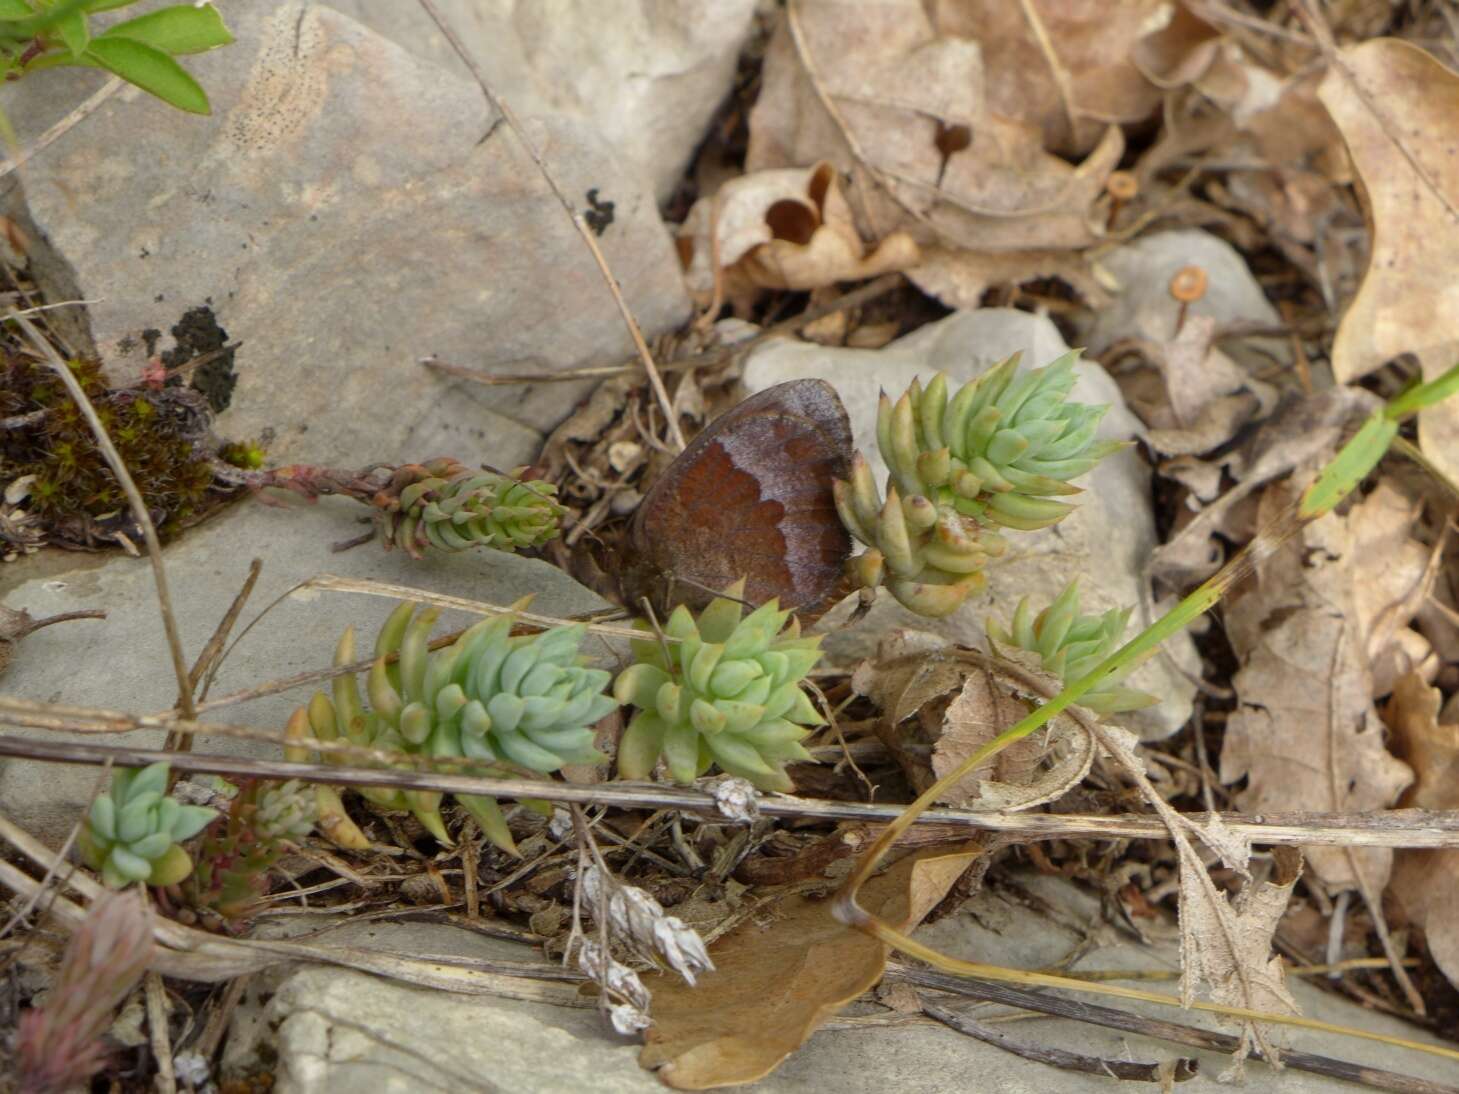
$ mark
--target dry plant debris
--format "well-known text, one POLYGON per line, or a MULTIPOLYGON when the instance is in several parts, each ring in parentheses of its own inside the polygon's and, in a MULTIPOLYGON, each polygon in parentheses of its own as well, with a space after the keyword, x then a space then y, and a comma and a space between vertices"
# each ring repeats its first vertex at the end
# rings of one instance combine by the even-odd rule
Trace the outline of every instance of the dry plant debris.
MULTIPOLYGON (((1414 353, 1429 378, 1437 375, 1459 358, 1459 295, 1452 274, 1459 247, 1459 141, 1451 125, 1459 110, 1459 76, 1415 45, 1383 38, 1344 49, 1333 61, 1319 93, 1343 135, 1364 186, 1372 228, 1371 258, 1361 288, 1344 314, 1331 352, 1336 379, 1348 383, 1401 354, 1414 353)), ((1459 479, 1459 411, 1447 405, 1428 412, 1420 418, 1420 443, 1431 459, 1452 479, 1459 479)))
MULTIPOLYGON (((110 387, 90 359, 68 356, 144 487, 161 467, 156 521, 179 528, 198 516, 194 497, 247 485, 356 496, 409 555, 486 543, 544 556, 595 584, 612 585, 628 520, 692 433, 728 405, 746 348, 773 336, 875 348, 950 307, 1017 306, 1053 317, 1070 344, 1092 344, 1141 421, 1164 541, 1149 562, 1151 603, 1132 606, 1137 626, 1259 538, 1372 411, 1418 375, 1433 379, 1458 359, 1459 96, 1452 23, 1425 5, 1279 5, 1259 16, 1235 2, 889 1, 786 0, 745 53, 741 78, 668 219, 700 321, 633 360, 577 370, 603 380, 550 437, 536 467, 501 476, 447 456, 420 465, 261 469, 257 446, 220 446, 207 408, 160 365, 132 386, 110 387), (157 437, 137 436, 138 415, 163 418, 157 437)), ((819 671, 796 698, 795 749, 751 763, 711 785, 720 813, 648 807, 579 763, 542 788, 599 794, 573 826, 546 809, 464 810, 436 789, 372 786, 373 810, 332 785, 288 790, 289 839, 251 861, 242 823, 204 844, 216 874, 161 895, 152 967, 207 1013, 212 1034, 189 1035, 177 1077, 204 1080, 231 1003, 205 986, 285 963, 332 963, 426 987, 570 1005, 586 977, 616 1030, 648 1032, 640 1060, 673 1088, 698 1089, 759 1079, 884 975, 887 945, 836 920, 826 895, 875 833, 865 822, 835 824, 817 803, 908 802, 1059 690, 1056 640, 1039 657, 958 648, 921 632, 896 631, 864 665, 819 671), (251 922, 300 908, 346 917, 421 918, 538 943, 562 964, 484 970, 315 941, 250 938, 251 922), (327 839, 303 837, 305 812, 327 839)), ((1432 811, 1459 811, 1459 718, 1442 701, 1459 687, 1459 557, 1448 536, 1455 496, 1392 458, 1350 502, 1261 559, 1203 637, 1205 708, 1188 732, 1146 749, 1119 726, 1121 703, 1070 711, 990 759, 940 798, 943 806, 1039 819, 1039 840, 964 843, 967 829, 913 828, 907 842, 942 844, 904 857, 861 890, 862 907, 904 932, 1014 863, 1069 876, 1101 893, 1106 918, 1125 931, 1179 923, 1183 999, 1236 1008, 1233 1070, 1250 1054, 1278 1062, 1277 1018, 1296 1011, 1280 952, 1329 951, 1339 987, 1367 1004, 1452 1028, 1459 984, 1459 849, 1392 849, 1432 811), (1373 845, 1308 847, 1253 856, 1249 832, 1220 820, 1231 805, 1245 813, 1392 827, 1373 845), (1166 827, 1161 841, 1088 837, 1088 823, 1140 808, 1166 827), (1078 839, 1056 828, 1070 811, 1081 813, 1078 839)), ((7 344, 0 376, 0 557, 21 559, 47 541, 90 547, 139 540, 116 486, 95 466, 61 484, 96 496, 64 513, 37 452, 69 462, 92 443, 23 346, 7 344)), ((290 723, 285 759, 400 770, 435 759, 469 770, 470 748, 401 746, 392 758, 350 752, 396 745, 319 699, 290 723)), ((649 749, 617 711, 573 732, 637 778, 694 781, 731 742, 703 709, 693 738, 649 749)), ((95 921, 116 913, 84 871, 69 896, 0 860, 21 932, 42 899, 83 950, 95 921)), ((1459 402, 1424 411, 1413 455, 1458 480, 1459 402)), ((0 670, 26 633, 54 621, 0 606, 0 670)), ((643 680, 637 705, 685 720, 670 682, 643 680)), ((434 685, 402 737, 451 722, 434 685)), ((45 871, 58 861, 0 817, 0 835, 45 871)), ((76 1028, 86 1034, 131 990, 119 980, 76 1028)), ((489 753, 497 776, 521 775, 533 752, 489 753)), ((334 695, 352 695, 353 647, 339 647, 334 695)), ((924 1006, 902 983, 878 999, 905 1016, 924 1006)), ((50 1003, 22 1026, 21 1054, 36 1046, 50 1003)), ((588 225, 573 220, 623 305, 588 225)), ((410 658, 450 646, 419 633, 410 658)), ((188 781, 177 792, 216 806, 207 787, 188 781)), ((161 980, 150 977, 146 1003, 161 1013, 161 980)), ((488 88, 493 105, 525 142, 511 110, 488 88)), ((163 1016, 153 1044, 184 1030, 163 1016)), ((22 272, 8 304, 34 295, 22 272)), ((385 649, 376 676, 401 671, 385 649)))
MULTIPOLYGON (((767 1074, 832 1015, 880 980, 888 949, 875 939, 850 931, 831 916, 829 900, 808 895, 790 897, 775 906, 768 926, 752 919, 725 938, 715 951, 716 970, 704 976, 697 991, 667 976, 654 985, 655 1022, 639 1060, 675 1089, 703 1089, 753 1081, 767 1074)), ((903 927, 915 926, 932 910, 979 855, 978 849, 937 850, 906 857, 873 882, 866 892, 867 905, 903 927)))

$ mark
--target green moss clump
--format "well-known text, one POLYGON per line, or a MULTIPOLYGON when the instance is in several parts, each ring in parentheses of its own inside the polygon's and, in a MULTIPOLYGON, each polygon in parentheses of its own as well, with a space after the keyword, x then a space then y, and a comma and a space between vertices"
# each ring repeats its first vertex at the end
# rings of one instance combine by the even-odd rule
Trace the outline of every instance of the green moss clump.
MULTIPOLYGON (((0 358, 0 419, 26 416, 32 420, 0 430, 0 486, 25 476, 35 475, 25 506, 39 518, 53 540, 86 543, 105 538, 103 521, 120 516, 122 527, 131 528, 127 498, 96 443, 86 419, 48 365, 9 353, 0 358)), ((97 360, 83 358, 68 362, 74 376, 88 396, 163 533, 175 532, 200 514, 214 478, 207 453, 194 443, 196 433, 186 415, 166 395, 141 388, 109 388, 97 360)))

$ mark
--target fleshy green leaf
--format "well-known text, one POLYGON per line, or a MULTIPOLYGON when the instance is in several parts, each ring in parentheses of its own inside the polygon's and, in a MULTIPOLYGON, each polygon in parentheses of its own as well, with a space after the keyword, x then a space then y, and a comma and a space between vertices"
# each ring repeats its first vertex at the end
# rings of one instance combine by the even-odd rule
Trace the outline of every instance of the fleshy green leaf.
POLYGON ((85 50, 90 41, 90 34, 85 13, 77 11, 61 20, 57 27, 58 32, 73 58, 79 58, 85 50))
POLYGON ((124 38, 143 43, 173 56, 198 53, 232 43, 234 39, 217 10, 210 4, 200 7, 184 4, 157 10, 117 24, 107 29, 99 38, 124 38))
POLYGON ((0 21, 12 21, 30 18, 36 11, 24 0, 0 0, 0 21))
POLYGON ((152 46, 126 38, 103 37, 93 40, 84 55, 84 60, 96 64, 174 106, 188 112, 205 115, 212 112, 205 92, 192 76, 167 54, 152 46))

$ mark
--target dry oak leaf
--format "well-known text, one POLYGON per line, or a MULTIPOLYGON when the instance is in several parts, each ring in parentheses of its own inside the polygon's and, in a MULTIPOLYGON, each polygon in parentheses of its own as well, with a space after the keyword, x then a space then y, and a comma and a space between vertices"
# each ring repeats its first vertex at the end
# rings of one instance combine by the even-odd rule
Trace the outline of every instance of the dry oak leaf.
MULTIPOLYGON (((720 940, 712 949, 715 971, 702 977, 696 989, 671 976, 658 976, 652 981, 654 1023, 638 1061, 676 1089, 707 1089, 750 1082, 767 1075, 829 1018, 881 979, 888 953, 885 944, 832 918, 830 899, 794 896, 775 906, 769 924, 750 920, 720 940)), ((930 912, 980 853, 971 843, 952 849, 932 849, 904 858, 862 887, 860 906, 900 929, 911 929, 930 912)))
POLYGON ((940 0, 931 6, 938 32, 979 41, 983 51, 986 97, 989 110, 1040 128, 1044 148, 1066 154, 1086 154, 1099 140, 1105 125, 1140 123, 1160 107, 1164 89, 1179 87, 1199 77, 1213 59, 1220 39, 1215 29, 1170 0, 1030 0, 1026 5, 1000 0, 940 0))
POLYGON ((716 259, 723 279, 722 293, 732 301, 746 301, 758 289, 815 290, 841 281, 862 279, 915 266, 921 258, 918 246, 905 232, 894 232, 870 248, 862 240, 832 164, 821 162, 812 167, 759 171, 728 181, 713 197, 701 198, 691 209, 676 240, 688 288, 702 306, 711 303, 716 287, 716 259))
POLYGON ((1109 305, 1110 297, 1083 255, 1068 251, 981 252, 941 247, 923 248, 921 262, 907 273, 908 278, 922 291, 954 309, 977 309, 988 289, 1001 286, 1017 286, 1037 279, 1056 278, 1064 282, 1092 309, 1109 305))
MULTIPOLYGON (((1418 673, 1411 673, 1399 681, 1385 713, 1394 738, 1395 748, 1414 769, 1415 782, 1400 804, 1406 807, 1436 810, 1459 810, 1459 725, 1439 722, 1441 692, 1429 686, 1418 673)), ((1425 931, 1430 953, 1450 982, 1459 988, 1459 850, 1402 850, 1396 855, 1390 889, 1411 922, 1425 931)))
MULTIPOLYGON (((1371 258, 1362 286, 1340 322, 1331 357, 1335 377, 1347 383, 1408 352, 1418 357, 1426 379, 1432 379, 1459 360, 1459 174, 1459 76, 1414 45, 1394 39, 1375 39, 1340 51, 1318 94, 1340 129, 1362 183, 1372 227, 1371 258)), ((1420 447, 1452 479, 1459 479, 1459 406, 1451 400, 1420 414, 1420 447)))
POLYGON ((750 172, 828 160, 850 175, 848 198, 866 235, 879 236, 901 227, 922 243, 940 242, 977 250, 1073 249, 1100 238, 1088 215, 1125 148, 1119 126, 1102 124, 1090 154, 1077 167, 1045 150, 1039 125, 984 109, 984 52, 974 40, 941 30, 920 0, 799 0, 788 8, 766 51, 762 91, 751 113, 746 167, 750 172))
MULTIPOLYGON (((1360 547, 1364 510, 1359 506, 1344 517, 1333 513, 1307 526, 1258 566, 1255 576, 1229 600, 1225 617, 1227 632, 1241 667, 1232 678, 1239 706, 1228 721, 1219 770, 1224 783, 1248 779, 1235 801, 1245 812, 1299 811, 1361 813, 1390 808, 1413 778, 1409 768, 1385 749, 1382 725, 1372 701, 1370 659, 1355 592, 1371 567, 1387 565, 1360 547)), ((1376 893, 1387 883, 1393 852, 1381 848, 1313 847, 1308 853, 1312 870, 1330 889, 1367 888, 1376 893)), ((1288 481, 1269 487, 1262 496, 1257 525, 1264 528, 1297 499, 1299 487, 1288 481)))

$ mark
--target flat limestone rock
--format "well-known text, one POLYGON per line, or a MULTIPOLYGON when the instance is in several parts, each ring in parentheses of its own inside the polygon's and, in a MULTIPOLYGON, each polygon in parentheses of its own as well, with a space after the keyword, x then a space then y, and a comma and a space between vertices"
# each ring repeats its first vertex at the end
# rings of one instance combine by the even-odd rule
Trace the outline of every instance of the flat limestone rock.
MULTIPOLYGON (((277 508, 246 500, 163 550, 184 652, 189 662, 200 653, 243 583, 251 558, 264 559, 262 574, 233 634, 239 644, 227 657, 210 692, 214 697, 331 663, 336 642, 347 626, 355 626, 358 655, 369 655, 376 632, 396 602, 383 597, 312 590, 283 595, 312 576, 334 574, 410 586, 503 606, 534 591, 533 611, 560 616, 603 608, 604 602, 549 564, 487 549, 431 555, 417 563, 397 548, 386 553, 376 541, 334 554, 330 544, 355 536, 363 505, 328 497, 313 506, 292 498, 277 508), (281 596, 282 600, 243 636, 243 628, 281 596)), ((172 707, 177 693, 148 561, 118 556, 60 555, 61 566, 48 551, 44 574, 36 556, 0 569, 0 578, 11 583, 4 603, 38 617, 84 608, 105 608, 106 620, 70 622, 39 630, 21 642, 0 683, 7 696, 136 713, 160 712, 172 707)), ((97 776, 94 768, 0 758, 0 798, 7 816, 53 846, 59 846, 89 800, 97 776)), ((302 688, 203 713, 203 720, 249 726, 277 737, 290 714, 316 690, 302 688)), ((272 743, 212 737, 194 742, 194 751, 282 759, 280 747, 272 743)), ((160 748, 164 733, 149 731, 107 736, 102 743, 160 748)), ((480 616, 444 611, 436 633, 468 625, 480 616)), ((5 733, 57 739, 79 739, 38 730, 7 729, 5 733)))
MULTIPOLYGON (((497 90, 517 113, 563 113, 590 121, 626 163, 646 180, 661 204, 670 198, 715 112, 732 90, 739 54, 751 29, 755 0, 662 0, 606 6, 595 0, 438 0, 439 9, 497 90)), ((465 76, 466 70, 443 35, 417 3, 394 0, 333 0, 333 5, 405 47, 465 76)))
MULTIPOLYGON (((666 1088, 637 1064, 638 1042, 614 1034, 590 1007, 433 992, 346 970, 314 966, 283 975, 256 975, 234 1016, 222 1066, 225 1081, 268 1069, 275 1077, 277 1094, 345 1094, 490 1089, 530 1094, 591 1090, 653 1094, 666 1088)), ((944 1094, 973 1090, 1029 1094, 1099 1094, 1113 1089, 1109 1077, 1055 1070, 934 1024, 857 1025, 836 1018, 768 1077, 739 1089, 776 1094, 833 1088, 842 1094, 944 1094)), ((1069 925, 1099 923, 1098 901, 1064 879, 1030 874, 1020 880, 1054 911, 1052 915, 989 891, 915 936, 955 956, 1027 970, 1055 966, 1087 938, 1069 925)), ((1223 1089, 1215 1080, 1229 1061, 1223 1055, 1062 1019, 996 1025, 1010 1040, 1116 1060, 1158 1062, 1189 1055, 1198 1059, 1199 1075, 1177 1088, 1195 1094, 1223 1089)), ((488 960, 541 961, 537 950, 437 925, 350 924, 317 939, 419 956, 439 954, 488 960)), ((1283 1036, 1293 1047, 1442 1082, 1451 1077, 1449 1061, 1383 1045, 1299 1029, 1283 1036)), ((1176 970, 1179 962, 1173 926, 1155 923, 1148 930, 1158 941, 1148 947, 1106 928, 1076 969, 1176 970)), ((1295 979, 1293 993, 1309 1017, 1434 1043, 1429 1034, 1295 979)), ((1278 1074, 1256 1060, 1247 1063, 1247 1088, 1293 1094, 1344 1094, 1351 1084, 1289 1069, 1278 1074)), ((1219 1028, 1212 1015, 1089 995, 1080 1000, 1203 1028, 1219 1028)), ((887 1009, 862 1002, 847 1011, 886 1019, 887 1009)), ((522 979, 523 990, 562 989, 562 984, 522 979)), ((1002 1009, 977 1008, 971 1016, 984 1022, 1002 1009)), ((1142 986, 1175 993, 1175 982, 1142 986)), ((956 1011, 964 1004, 939 997, 956 1011)))
MULTIPOLYGON (((985 648, 985 621, 991 617, 1007 623, 1021 597, 1029 594, 1037 607, 1047 604, 1073 577, 1079 577, 1083 612, 1135 605, 1129 632, 1154 620, 1143 570, 1156 543, 1147 469, 1135 451, 1126 449, 1111 456, 1078 482, 1077 510, 1055 527, 1033 532, 1009 532, 1009 553, 988 567, 988 588, 943 620, 929 620, 907 610, 883 591, 868 615, 854 627, 842 626, 850 603, 831 612, 817 629, 827 632, 825 647, 833 660, 846 664, 873 655, 882 636, 897 627, 935 632, 964 645, 985 648)), ((1069 349, 1050 320, 1011 308, 958 312, 878 350, 828 348, 802 342, 776 341, 752 352, 745 366, 744 383, 753 392, 796 377, 818 377, 836 386, 849 412, 856 445, 867 458, 879 487, 884 488, 887 472, 874 441, 878 394, 882 389, 895 399, 918 376, 926 384, 938 370, 946 370, 955 386, 1020 350, 1026 367, 1041 367, 1069 349)), ((1198 664, 1190 638, 1182 634, 1166 643, 1167 656, 1153 658, 1130 675, 1128 684, 1159 696, 1160 704, 1120 719, 1152 740, 1170 735, 1188 720, 1195 688, 1182 670, 1196 671, 1198 664)), ((1139 435, 1142 427, 1124 405, 1119 388, 1097 362, 1082 361, 1071 399, 1111 405, 1099 428, 1103 438, 1128 439, 1139 435)))
MULTIPOLYGON (((89 323, 67 308, 55 313, 77 349, 94 347, 117 379, 132 380, 151 356, 172 350, 175 336, 223 333, 242 344, 234 359, 237 383, 217 428, 226 437, 266 439, 272 461, 324 463, 419 460, 448 452, 467 460, 486 447, 504 465, 529 461, 543 437, 588 390, 583 382, 488 388, 422 368, 423 355, 490 371, 545 371, 625 360, 632 345, 607 286, 585 245, 528 155, 474 85, 322 4, 259 0, 225 8, 236 43, 185 61, 212 99, 212 117, 188 116, 130 87, 119 92, 0 185, 0 209, 17 220, 31 241, 31 265, 52 300, 87 299, 89 323)), ((614 208, 598 242, 647 336, 678 326, 690 312, 676 257, 649 188, 588 121, 568 116, 524 117, 523 125, 570 200, 585 209, 590 188, 614 208)), ((67 70, 40 73, 7 90, 6 111, 24 146, 99 88, 105 73, 67 70)))

